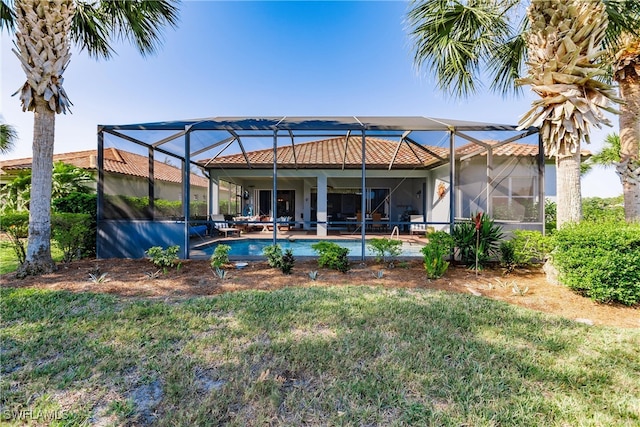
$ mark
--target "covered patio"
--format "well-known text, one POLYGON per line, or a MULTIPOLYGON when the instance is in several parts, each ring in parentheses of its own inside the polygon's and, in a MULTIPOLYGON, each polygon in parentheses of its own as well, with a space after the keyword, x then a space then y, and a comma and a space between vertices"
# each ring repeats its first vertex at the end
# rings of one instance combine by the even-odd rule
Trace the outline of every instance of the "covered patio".
POLYGON ((141 257, 150 246, 180 245, 182 258, 190 258, 194 247, 211 238, 213 215, 223 215, 228 227, 253 225, 269 232, 274 244, 286 225, 287 231, 298 230, 323 238, 338 231, 358 236, 361 240, 363 257, 367 234, 389 235, 393 230, 406 234, 413 228, 451 230, 457 220, 463 220, 476 211, 484 211, 508 228, 544 229, 544 157, 537 129, 517 130, 515 126, 421 117, 296 117, 243 118, 218 117, 206 119, 122 125, 98 125, 98 257, 141 257), (111 147, 148 156, 148 169, 137 172, 147 178, 147 188, 128 188, 104 178, 104 152, 111 147), (183 172, 182 192, 176 200, 168 200, 158 193, 154 166, 158 161, 180 167, 183 172), (206 195, 191 184, 192 176, 203 176, 210 183, 206 195), (179 206, 179 215, 167 215, 166 205, 179 206))

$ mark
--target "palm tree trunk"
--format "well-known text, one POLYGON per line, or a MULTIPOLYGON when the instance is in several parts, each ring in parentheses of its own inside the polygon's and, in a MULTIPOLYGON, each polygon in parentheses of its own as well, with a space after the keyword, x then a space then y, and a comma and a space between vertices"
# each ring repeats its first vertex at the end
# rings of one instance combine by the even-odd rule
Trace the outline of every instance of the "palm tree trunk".
POLYGON ((32 177, 28 242, 26 260, 19 268, 17 273, 18 277, 47 273, 55 270, 56 266, 52 259, 50 247, 51 219, 51 190, 53 155, 55 128, 55 112, 50 109, 47 102, 41 97, 37 97, 35 101, 34 122, 32 177))
POLYGON ((557 203, 557 228, 569 223, 577 223, 582 219, 581 198, 580 171, 580 151, 579 147, 572 154, 566 145, 564 147, 564 153, 558 152, 556 159, 557 182, 556 180, 557 199, 563 201, 563 203, 557 203))
POLYGON ((640 221, 640 76, 635 73, 626 73, 625 78, 619 81, 620 95, 626 102, 621 105, 619 122, 620 128, 620 157, 621 161, 618 168, 623 188, 625 218, 627 222, 640 221))

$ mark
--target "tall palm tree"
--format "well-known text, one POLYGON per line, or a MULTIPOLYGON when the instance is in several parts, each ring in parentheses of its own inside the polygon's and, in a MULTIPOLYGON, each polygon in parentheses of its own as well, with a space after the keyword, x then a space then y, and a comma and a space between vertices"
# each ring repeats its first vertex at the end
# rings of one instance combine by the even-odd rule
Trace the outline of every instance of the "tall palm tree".
POLYGON ((485 72, 491 82, 491 89, 505 94, 518 91, 515 83, 522 74, 523 65, 531 50, 535 50, 527 79, 518 80, 520 84, 530 84, 541 97, 521 122, 521 126, 537 125, 542 127, 542 134, 547 154, 556 156, 557 166, 558 224, 580 220, 579 142, 583 138, 588 140, 589 130, 584 121, 597 126, 607 121, 599 109, 608 109, 608 101, 614 98, 610 88, 596 79, 602 74, 591 62, 602 55, 597 49, 603 39, 602 24, 607 29, 607 14, 615 24, 623 20, 622 28, 629 24, 620 8, 608 7, 614 0, 604 1, 606 14, 596 13, 597 20, 588 13, 602 10, 603 1, 590 2, 547 0, 529 1, 527 19, 522 19, 519 8, 525 3, 520 0, 416 0, 408 14, 408 20, 416 51, 413 61, 420 67, 427 65, 434 72, 441 88, 457 96, 467 96, 477 90, 485 72), (565 85, 579 91, 586 90, 590 96, 573 96, 575 92, 558 93, 558 85, 565 85), (560 63, 555 63, 552 53, 560 54, 560 63), (577 22, 589 22, 583 27, 577 28, 577 22), (564 121, 555 117, 561 114, 564 121))
POLYGON ((160 41, 161 29, 166 26, 175 26, 177 22, 177 0, 130 0, 91 2, 68 0, 50 1, 14 0, 12 9, 9 2, 2 0, 0 8, 0 28, 14 30, 16 47, 13 51, 19 59, 26 76, 26 83, 18 90, 23 110, 34 111, 34 122, 32 180, 27 259, 18 270, 18 276, 46 273, 56 268, 50 254, 50 216, 55 118, 55 114, 66 113, 71 104, 63 87, 63 73, 69 64, 71 43, 75 43, 92 57, 109 58, 113 52, 111 45, 113 40, 127 39, 134 44, 143 55, 154 52, 160 41))
POLYGON ((611 101, 619 101, 612 86, 600 80, 606 73, 606 64, 601 60, 607 52, 602 48, 608 23, 604 2, 573 0, 565 2, 554 0, 532 1, 527 10, 529 29, 525 35, 528 48, 528 73, 526 77, 516 80, 521 84, 528 84, 540 98, 534 102, 531 110, 524 115, 520 122, 521 127, 539 126, 546 152, 556 158, 558 207, 557 212, 558 227, 570 222, 577 222, 582 218, 580 186, 580 147, 582 140, 589 142, 589 125, 611 124, 602 111, 613 111, 610 106, 611 101))
POLYGON ((14 127, 8 124, 0 123, 0 153, 5 154, 11 151, 13 148, 17 139, 17 133, 14 127))
MULTIPOLYGON (((624 32, 619 38, 615 48, 615 52, 613 64, 613 77, 619 86, 620 96, 625 102, 620 106, 620 160, 616 168, 622 182, 623 188, 625 218, 628 222, 640 221, 640 35, 624 32)), ((640 10, 640 3, 635 2, 636 7, 640 10)))

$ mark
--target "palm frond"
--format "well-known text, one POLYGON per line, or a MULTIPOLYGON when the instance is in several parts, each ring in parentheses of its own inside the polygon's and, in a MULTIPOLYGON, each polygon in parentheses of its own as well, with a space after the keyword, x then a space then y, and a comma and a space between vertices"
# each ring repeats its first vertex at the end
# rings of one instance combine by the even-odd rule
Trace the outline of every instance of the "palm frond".
POLYGON ((619 43, 619 39, 623 33, 628 32, 636 36, 640 36, 640 2, 637 0, 603 0, 608 20, 608 24, 604 41, 606 48, 615 50, 619 43))
POLYGON ((488 63, 489 73, 494 79, 491 85, 491 89, 496 92, 506 95, 519 95, 523 92, 521 86, 516 84, 516 80, 523 75, 523 70, 527 53, 527 45, 526 40, 522 35, 526 33, 529 20, 523 19, 518 30, 516 35, 505 43, 497 47, 488 63))
POLYGON ((414 2, 407 16, 410 36, 415 48, 414 63, 418 69, 424 68, 435 76, 439 89, 458 97, 466 97, 477 92, 482 85, 482 77, 483 68, 492 58, 497 48, 513 37, 513 29, 510 24, 508 11, 515 4, 515 0, 421 0, 414 2))
POLYGON ((15 19, 15 13, 12 6, 10 1, 0 0, 0 31, 5 29, 8 31, 13 31, 14 27, 15 19))
POLYGON ((0 126, 0 153, 5 154, 12 150, 17 140, 17 132, 14 127, 8 124, 1 123, 0 126))
POLYGON ((105 22, 107 18, 93 3, 78 2, 76 6, 76 11, 72 21, 71 34, 72 39, 81 50, 86 50, 90 57, 109 59, 114 52, 109 43, 109 29, 105 22))

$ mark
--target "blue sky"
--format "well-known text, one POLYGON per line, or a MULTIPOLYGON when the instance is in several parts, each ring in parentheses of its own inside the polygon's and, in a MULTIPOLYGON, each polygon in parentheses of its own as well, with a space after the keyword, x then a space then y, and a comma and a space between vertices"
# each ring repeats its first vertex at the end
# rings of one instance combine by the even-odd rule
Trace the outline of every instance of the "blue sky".
MULTIPOLYGON (((126 44, 116 46, 117 55, 108 61, 96 61, 75 49, 65 76, 65 88, 74 105, 71 114, 57 116, 55 153, 95 148, 97 124, 119 124, 219 116, 258 116, 415 115, 514 124, 528 108, 533 97, 529 94, 517 99, 502 97, 485 92, 466 100, 453 99, 438 91, 431 76, 413 67, 411 43, 406 33, 404 19, 408 6, 405 1, 311 2, 203 2, 187 1, 182 4, 179 27, 164 33, 165 42, 156 55, 144 58, 126 44)), ((25 81, 17 57, 11 52, 12 38, 3 31, 1 43, 1 113, 5 122, 16 125, 20 139, 18 147, 4 158, 31 157, 33 114, 22 112, 17 97, 10 97, 25 81)), ((583 195, 606 197, 622 194, 621 186, 615 172, 598 168, 583 179, 583 195)), ((618 118, 612 117, 614 127, 593 131, 590 151, 598 151, 606 134, 617 130, 618 118)))

